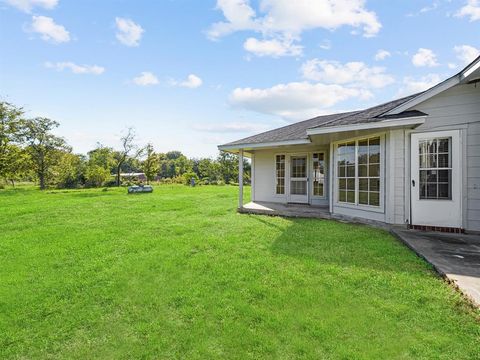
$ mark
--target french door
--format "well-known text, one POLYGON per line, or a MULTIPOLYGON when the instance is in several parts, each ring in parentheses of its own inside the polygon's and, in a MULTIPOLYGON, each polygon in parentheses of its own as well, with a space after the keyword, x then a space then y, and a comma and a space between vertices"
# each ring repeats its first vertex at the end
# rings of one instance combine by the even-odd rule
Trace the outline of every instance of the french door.
POLYGON ((462 227, 461 184, 462 184, 461 159, 460 134, 458 130, 452 131, 441 131, 426 133, 411 134, 411 203, 412 217, 411 224, 416 225, 421 225, 458 228, 462 227))
POLYGON ((305 153, 301 155, 294 155, 290 156, 290 167, 289 171, 290 175, 289 192, 289 202, 298 203, 308 203, 308 157, 305 153))

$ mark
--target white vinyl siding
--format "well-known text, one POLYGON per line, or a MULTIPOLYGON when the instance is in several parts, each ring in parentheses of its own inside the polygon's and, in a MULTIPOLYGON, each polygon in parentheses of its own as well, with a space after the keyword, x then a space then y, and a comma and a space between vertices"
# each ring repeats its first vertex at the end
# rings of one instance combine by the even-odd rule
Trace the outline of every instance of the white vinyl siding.
MULTIPOLYGON (((425 123, 413 131, 418 132, 455 129, 462 129, 464 143, 461 150, 464 154, 462 167, 464 167, 463 176, 463 196, 465 201, 463 219, 464 227, 468 230, 480 231, 480 87, 473 84, 466 84, 456 86, 416 106, 415 109, 429 114, 425 123)), ((407 203, 409 194, 405 194, 405 200, 407 203)))
POLYGON ((469 124, 467 132, 467 191, 467 224, 469 229, 473 230, 480 231, 480 121, 478 122, 469 124))

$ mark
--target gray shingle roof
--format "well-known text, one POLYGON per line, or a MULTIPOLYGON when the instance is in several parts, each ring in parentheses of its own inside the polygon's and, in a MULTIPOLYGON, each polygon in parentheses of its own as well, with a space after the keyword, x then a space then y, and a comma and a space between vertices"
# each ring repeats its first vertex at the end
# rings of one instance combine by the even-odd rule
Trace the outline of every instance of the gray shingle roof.
MULTIPOLYGON (((376 122, 393 118, 391 117, 382 117, 381 115, 419 95, 419 93, 363 110, 319 116, 311 119, 299 122, 238 140, 222 145, 223 146, 228 146, 244 144, 253 144, 274 142, 294 140, 301 140, 308 139, 307 133, 307 129, 338 126, 372 122, 376 122)), ((424 115, 423 113, 416 111, 407 111, 395 117, 406 117, 424 115)))

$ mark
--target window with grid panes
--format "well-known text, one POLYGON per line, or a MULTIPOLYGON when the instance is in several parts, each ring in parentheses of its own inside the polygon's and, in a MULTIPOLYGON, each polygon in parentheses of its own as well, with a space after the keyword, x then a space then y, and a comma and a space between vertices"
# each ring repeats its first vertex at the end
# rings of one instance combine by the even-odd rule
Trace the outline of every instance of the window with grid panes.
POLYGON ((358 203, 364 205, 380 206, 380 138, 376 137, 377 138, 372 138, 358 141, 357 153, 358 167, 358 203))
POLYGON ((423 140, 419 141, 419 163, 420 199, 451 199, 451 175, 452 171, 451 164, 451 138, 434 138, 436 139, 423 140))
POLYGON ((380 206, 380 192, 381 181, 380 176, 381 160, 380 137, 373 137, 369 138, 337 144, 337 175, 338 201, 344 203, 375 206, 380 206))
POLYGON ((337 171, 338 193, 338 201, 355 204, 355 164, 356 166, 355 157, 355 142, 346 142, 337 146, 337 171))
POLYGON ((313 196, 324 196, 325 169, 324 153, 313 153, 313 181, 313 196))
POLYGON ((285 194, 285 155, 276 155, 276 194, 285 194))

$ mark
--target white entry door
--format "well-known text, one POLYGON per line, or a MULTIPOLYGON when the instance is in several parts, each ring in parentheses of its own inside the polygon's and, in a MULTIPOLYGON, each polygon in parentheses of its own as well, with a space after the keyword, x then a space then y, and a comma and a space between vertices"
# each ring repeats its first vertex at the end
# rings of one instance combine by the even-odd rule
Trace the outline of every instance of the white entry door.
POLYGON ((298 203, 308 203, 308 162, 308 158, 306 154, 304 155, 294 155, 290 156, 290 167, 289 171, 290 175, 289 194, 289 202, 298 203))
POLYGON ((411 224, 420 225, 462 228, 462 217, 461 186, 462 182, 460 136, 459 130, 454 131, 442 131, 426 133, 412 134, 411 139, 411 199, 412 217, 411 224))

